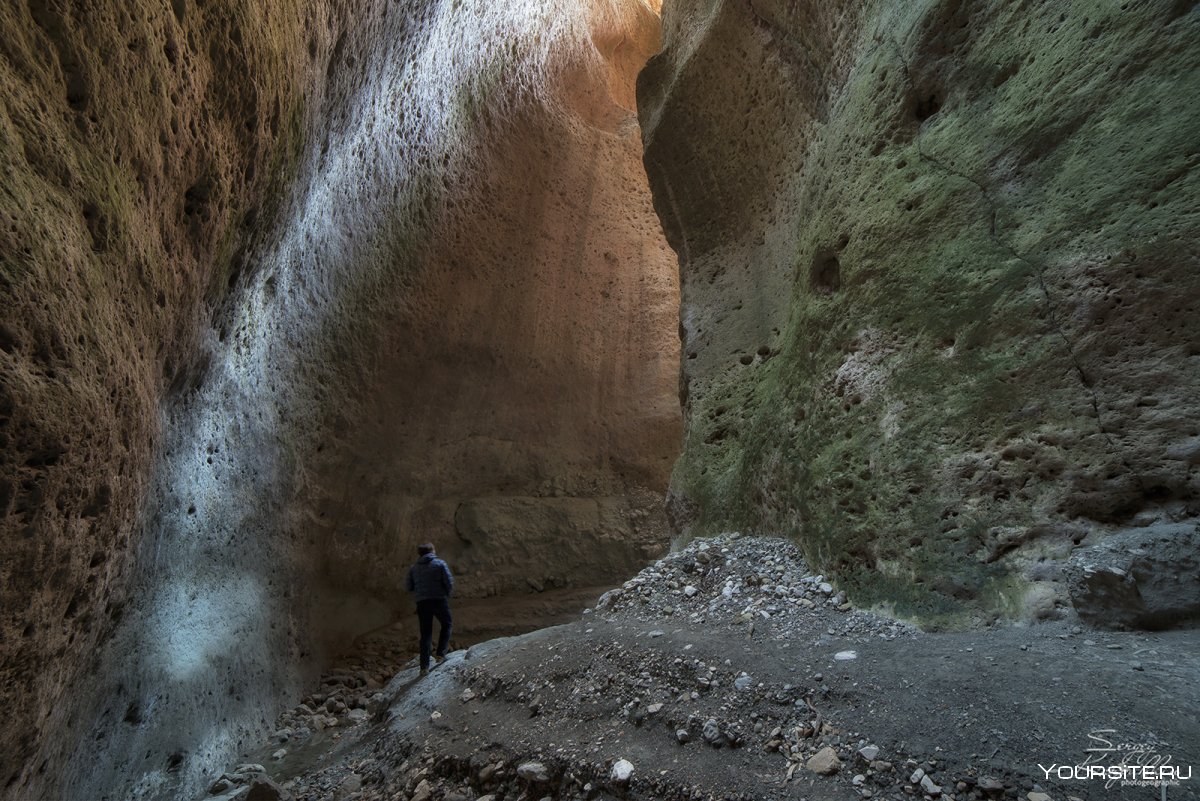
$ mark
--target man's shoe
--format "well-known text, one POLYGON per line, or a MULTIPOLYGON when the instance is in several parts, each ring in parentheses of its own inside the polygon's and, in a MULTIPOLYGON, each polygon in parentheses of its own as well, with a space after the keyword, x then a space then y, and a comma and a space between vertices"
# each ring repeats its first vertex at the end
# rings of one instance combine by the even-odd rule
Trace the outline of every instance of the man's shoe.
POLYGON ((423 678, 428 675, 429 671, 429 668, 420 668, 419 678, 423 678))
POLYGON ((446 660, 446 655, 439 655, 435 657, 435 667, 443 664, 446 660))

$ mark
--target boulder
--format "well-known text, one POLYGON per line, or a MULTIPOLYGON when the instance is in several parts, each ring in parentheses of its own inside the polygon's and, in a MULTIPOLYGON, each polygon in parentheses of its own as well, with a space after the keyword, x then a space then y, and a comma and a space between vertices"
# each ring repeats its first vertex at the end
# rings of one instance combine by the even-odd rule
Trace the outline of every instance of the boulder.
POLYGON ((1193 523, 1151 525, 1144 528, 1122 530, 1096 545, 1075 551, 1068 570, 1071 602, 1082 620, 1100 628, 1161 630, 1197 621, 1200 617, 1200 527, 1193 523))

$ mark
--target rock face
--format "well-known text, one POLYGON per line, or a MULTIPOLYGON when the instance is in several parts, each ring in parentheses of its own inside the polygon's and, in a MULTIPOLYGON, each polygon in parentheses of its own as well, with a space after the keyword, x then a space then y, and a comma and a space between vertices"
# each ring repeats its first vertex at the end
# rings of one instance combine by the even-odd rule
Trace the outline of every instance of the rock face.
POLYGON ((633 103, 633 76, 658 43, 658 18, 642 3, 240 2, 175 0, 169 4, 98 3, 77 14, 59 3, 12 3, 0 10, 0 305, 0 586, 4 602, 0 785, 4 797, 186 797, 284 705, 338 641, 386 620, 405 601, 400 588, 416 542, 435 539, 469 595, 530 589, 505 570, 548 584, 612 580, 667 541, 660 503, 680 431, 677 407, 677 269, 650 203, 633 103), (560 522, 576 535, 542 574, 528 569, 560 522))
POLYGON ((1200 535, 1195 524, 1161 524, 1116 533, 1101 544, 1082 548, 1073 554, 1068 568, 1072 603, 1082 620, 1104 628, 1164 629, 1200 619, 1200 535))
POLYGON ((702 3, 681 0, 664 10, 664 47, 638 79, 647 172, 669 240, 681 258, 686 446, 672 478, 670 507, 678 526, 694 534, 734 528, 796 535, 811 561, 836 576, 858 604, 882 603, 936 625, 1019 613, 1026 598, 1050 616, 1066 602, 1065 583, 1036 581, 1039 560, 1061 560, 1082 540, 1098 541, 1115 528, 1200 515, 1200 426, 1200 254, 1197 250, 1196 107, 1177 101, 1200 91, 1200 14, 1193 3, 1165 0, 1120 8, 1088 3, 922 2, 702 3))
MULTIPOLYGON (((403 310, 357 348, 368 352, 381 379, 351 393, 365 404, 358 423, 343 434, 332 432, 314 466, 315 526, 326 543, 331 574, 378 597, 397 596, 397 568, 412 562, 415 544, 431 538, 462 575, 468 592, 487 594, 524 586, 527 576, 548 584, 599 583, 627 576, 665 547, 670 535, 661 504, 682 434, 678 399, 678 268, 653 211, 630 94, 637 69, 625 69, 611 80, 625 87, 626 97, 605 95, 573 74, 565 77, 565 111, 534 104, 493 119, 463 181, 451 189, 447 219, 439 226, 403 310)), ((600 48, 617 66, 642 63, 657 46, 656 26, 636 39, 601 39, 600 48)))
MULTIPOLYGON (((129 675, 97 675, 96 650, 139 609, 140 584, 162 571, 158 545, 165 526, 145 519, 158 513, 200 532, 191 504, 204 505, 187 487, 171 503, 146 503, 164 454, 161 418, 164 401, 193 394, 213 365, 211 323, 238 280, 241 252, 274 210, 297 165, 303 119, 302 87, 325 69, 315 56, 328 43, 308 37, 327 22, 298 4, 207 3, 202 9, 183 1, 164 3, 98 3, 76 14, 74 3, 6 3, 0 10, 0 423, 0 676, 0 699, 9 714, 0 734, 0 793, 11 798, 92 796, 53 789, 96 694, 111 693, 106 724, 116 737, 148 725, 170 685, 142 693, 129 675)), ((178 766, 173 742, 153 746, 156 770, 178 766)), ((187 585, 160 586, 175 597, 179 619, 193 609, 187 585)), ((214 645, 237 630, 233 624, 210 635, 214 645)), ((86 757, 76 770, 93 771, 95 760, 86 757)), ((141 644, 144 651, 164 646, 160 639, 141 644)), ((231 550, 232 562, 250 560, 231 550)))

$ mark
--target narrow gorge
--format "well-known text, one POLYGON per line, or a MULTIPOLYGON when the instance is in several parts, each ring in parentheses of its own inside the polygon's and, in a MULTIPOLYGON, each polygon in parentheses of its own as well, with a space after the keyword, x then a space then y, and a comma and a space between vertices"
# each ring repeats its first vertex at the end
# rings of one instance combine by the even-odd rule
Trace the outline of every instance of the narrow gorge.
POLYGON ((1044 699, 1044 744, 1083 749, 1089 733, 1110 724, 1186 764, 1200 746, 1200 325, 1200 6, 1189 0, 802 0, 170 0, 15 0, 0 8, 0 362, 0 787, 1 799, 434 799, 653 798, 1157 798, 1158 788, 1041 783, 1005 711, 995 750, 968 710, 975 695, 1080 681, 1070 702, 1044 699), (404 576, 426 540, 455 570, 456 646, 449 666, 414 681, 415 626, 404 576), (955 745, 910 732, 921 711, 895 699, 916 684, 962 720, 955 745), (383 639, 396 651, 360 675, 347 668, 383 639), (942 670, 990 654, 973 686, 942 670), (736 753, 784 765, 731 778, 736 753), (497 731, 477 742, 466 732, 485 719, 497 731))

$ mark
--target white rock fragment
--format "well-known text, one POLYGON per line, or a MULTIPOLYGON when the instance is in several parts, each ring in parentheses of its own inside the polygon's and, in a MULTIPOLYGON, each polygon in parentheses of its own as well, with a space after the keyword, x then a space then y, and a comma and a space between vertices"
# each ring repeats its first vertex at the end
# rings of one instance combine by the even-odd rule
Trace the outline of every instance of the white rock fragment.
POLYGON ((435 787, 426 779, 422 779, 415 788, 411 797, 411 801, 430 801, 435 787))
POLYGON ((517 767, 517 775, 521 778, 533 782, 548 782, 550 777, 546 766, 540 762, 532 761, 523 763, 517 767))
POLYGON ((625 759, 619 759, 614 764, 610 772, 610 779, 614 782, 620 784, 627 783, 631 778, 634 771, 634 767, 632 763, 625 759))
POLYGON ((858 755, 865 763, 870 763, 876 760, 879 756, 880 750, 877 746, 871 745, 867 745, 857 751, 858 755))
POLYGON ((942 791, 940 786, 936 785, 928 775, 924 775, 919 782, 920 786, 925 793, 931 796, 940 796, 942 791))

